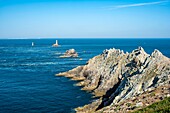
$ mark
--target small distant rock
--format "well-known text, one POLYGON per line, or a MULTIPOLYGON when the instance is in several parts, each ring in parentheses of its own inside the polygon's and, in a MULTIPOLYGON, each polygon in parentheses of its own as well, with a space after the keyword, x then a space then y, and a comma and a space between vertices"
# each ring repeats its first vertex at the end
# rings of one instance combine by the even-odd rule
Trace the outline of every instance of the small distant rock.
POLYGON ((60 45, 56 44, 51 45, 54 47, 58 47, 60 45))
POLYGON ((70 49, 66 51, 63 56, 59 56, 62 58, 73 57, 78 57, 78 53, 74 50, 76 49, 70 49))

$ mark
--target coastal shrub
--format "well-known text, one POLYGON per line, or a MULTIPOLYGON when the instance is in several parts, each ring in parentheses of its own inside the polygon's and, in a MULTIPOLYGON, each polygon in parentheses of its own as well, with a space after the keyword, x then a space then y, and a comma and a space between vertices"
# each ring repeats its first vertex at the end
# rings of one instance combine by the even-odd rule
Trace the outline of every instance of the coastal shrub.
POLYGON ((134 112, 132 113, 170 113, 170 97, 166 98, 163 100, 159 102, 153 104, 147 107, 134 112))

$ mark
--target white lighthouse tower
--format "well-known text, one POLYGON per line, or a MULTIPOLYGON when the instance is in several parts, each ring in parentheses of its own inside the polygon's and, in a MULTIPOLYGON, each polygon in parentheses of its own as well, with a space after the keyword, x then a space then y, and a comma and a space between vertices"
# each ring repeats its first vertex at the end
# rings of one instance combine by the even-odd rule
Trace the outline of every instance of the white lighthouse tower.
POLYGON ((58 40, 56 40, 56 43, 51 46, 56 47, 60 46, 58 44, 58 40))

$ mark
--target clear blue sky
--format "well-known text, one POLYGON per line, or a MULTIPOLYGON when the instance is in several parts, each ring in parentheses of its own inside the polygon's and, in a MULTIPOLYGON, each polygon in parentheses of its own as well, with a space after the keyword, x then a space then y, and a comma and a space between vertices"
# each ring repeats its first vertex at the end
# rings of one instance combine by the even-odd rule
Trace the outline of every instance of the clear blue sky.
POLYGON ((166 0, 0 0, 0 38, 63 38, 102 38, 139 38, 170 38, 170 1, 166 0))

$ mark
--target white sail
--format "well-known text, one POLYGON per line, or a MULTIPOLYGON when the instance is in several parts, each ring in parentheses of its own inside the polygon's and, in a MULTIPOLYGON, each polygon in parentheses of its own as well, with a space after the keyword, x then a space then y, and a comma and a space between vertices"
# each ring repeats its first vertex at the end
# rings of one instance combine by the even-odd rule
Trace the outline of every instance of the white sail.
POLYGON ((34 46, 34 42, 32 42, 32 46, 34 46))

